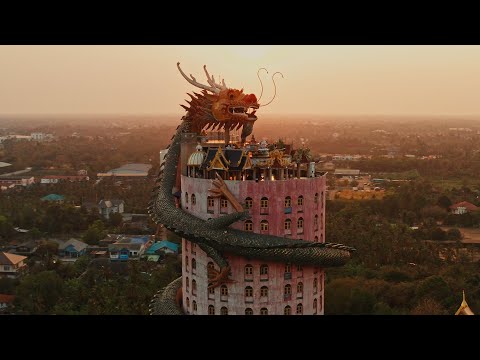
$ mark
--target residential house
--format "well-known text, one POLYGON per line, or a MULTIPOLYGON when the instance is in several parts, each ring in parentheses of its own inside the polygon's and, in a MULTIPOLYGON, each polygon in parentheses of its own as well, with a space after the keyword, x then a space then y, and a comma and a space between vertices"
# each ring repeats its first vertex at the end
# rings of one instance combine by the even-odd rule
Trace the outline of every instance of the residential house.
POLYGON ((35 178, 32 176, 4 176, 0 177, 0 185, 5 186, 12 186, 10 185, 19 186, 26 186, 31 185, 35 182, 35 178))
POLYGON ((162 241, 154 243, 153 245, 149 247, 147 251, 145 253, 148 255, 154 255, 160 253, 158 252, 163 252, 166 254, 178 254, 178 251, 179 245, 175 243, 166 240, 162 240, 162 241))
POLYGON ((47 176, 42 176, 40 179, 40 183, 43 184, 50 184, 69 181, 67 182, 75 182, 88 181, 90 177, 83 175, 45 175, 47 176))
POLYGON ((110 215, 110 214, 117 213, 123 214, 124 210, 124 204, 125 204, 123 200, 116 199, 108 200, 104 200, 102 199, 99 203, 98 205, 99 213, 107 219, 109 219, 110 215))
POLYGON ((25 270, 27 265, 26 265, 25 261, 27 257, 10 253, 4 252, 0 252, 0 277, 15 278, 19 276, 21 272, 25 270))
POLYGON ((466 213, 479 210, 479 207, 478 207, 471 203, 466 201, 462 201, 462 202, 457 203, 450 206, 450 209, 452 213, 457 214, 466 214, 466 213))
POLYGON ((136 258, 140 257, 153 241, 153 236, 150 235, 136 236, 135 235, 131 236, 121 235, 117 237, 115 242, 108 245, 109 255, 110 253, 110 259, 116 261, 118 260, 123 261, 128 260, 132 258, 136 258))
POLYGON ((34 240, 29 240, 16 246, 10 250, 10 252, 17 255, 30 256, 34 254, 38 248, 38 243, 34 240))
POLYGON ((15 297, 14 295, 0 294, 0 313, 4 313, 4 314, 9 312, 13 305, 13 300, 14 302, 15 297))
POLYGON ((144 245, 139 243, 115 243, 108 246, 110 256, 110 260, 115 261, 124 261, 128 260, 132 258, 138 258, 144 248, 144 245))
POLYGON ((61 195, 55 194, 50 194, 41 198, 42 201, 46 201, 56 203, 63 203, 65 199, 65 197, 61 195))
POLYGON ((71 239, 64 243, 60 245, 59 246, 59 256, 66 258, 77 258, 85 254, 88 246, 87 244, 81 241, 71 238, 71 239))

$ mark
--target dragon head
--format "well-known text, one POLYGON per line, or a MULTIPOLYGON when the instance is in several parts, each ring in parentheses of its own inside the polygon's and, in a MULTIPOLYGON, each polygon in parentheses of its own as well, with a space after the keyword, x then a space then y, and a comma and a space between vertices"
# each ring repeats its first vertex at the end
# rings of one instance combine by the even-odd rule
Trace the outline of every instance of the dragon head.
POLYGON ((225 142, 229 142, 229 133, 231 129, 243 127, 241 137, 243 143, 253 130, 253 125, 257 118, 255 114, 259 107, 257 97, 253 94, 244 94, 243 89, 239 90, 226 87, 224 80, 219 83, 215 82, 214 77, 209 74, 204 64, 204 70, 207 77, 208 85, 201 84, 190 74, 190 78, 184 73, 180 67, 180 63, 177 63, 177 67, 184 78, 191 84, 203 90, 202 94, 193 93, 195 96, 188 94, 193 99, 188 102, 191 107, 182 106, 188 111, 194 130, 199 132, 207 126, 220 129, 225 128, 225 142))

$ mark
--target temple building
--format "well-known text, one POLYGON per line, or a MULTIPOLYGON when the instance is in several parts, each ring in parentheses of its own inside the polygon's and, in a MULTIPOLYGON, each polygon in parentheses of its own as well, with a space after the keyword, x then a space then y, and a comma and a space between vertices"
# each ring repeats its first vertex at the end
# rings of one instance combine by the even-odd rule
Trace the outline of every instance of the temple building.
MULTIPOLYGON (((343 266, 350 258, 354 248, 341 244, 325 242, 325 209, 326 173, 316 171, 308 148, 304 147, 296 149, 280 140, 270 144, 266 139, 256 140, 252 129, 257 119, 256 112, 262 107, 267 106, 275 99, 276 90, 271 100, 260 105, 255 94, 247 94, 240 90, 227 87, 223 79, 216 81, 204 65, 207 84, 197 81, 193 75, 187 76, 177 62, 177 69, 186 81, 203 92, 189 94, 188 105, 181 105, 187 112, 172 139, 164 162, 161 166, 148 211, 153 221, 182 236, 182 277, 175 280, 157 293, 149 306, 151 314, 183 315, 322 315, 324 311, 324 286, 325 268, 343 266)), ((272 76, 273 84, 275 75, 283 75, 277 71, 272 76)))
POLYGON ((465 298, 465 293, 463 290, 463 299, 461 304, 455 315, 475 315, 468 305, 465 298))
MULTIPOLYGON (((325 198, 326 182, 325 173, 316 173, 307 148, 294 150, 291 145, 269 144, 264 139, 258 144, 253 135, 242 147, 235 134, 231 134, 231 140, 226 146, 222 134, 209 135, 204 132, 201 137, 190 133, 184 134, 181 146, 181 189, 180 206, 186 211, 204 220, 214 219, 239 210, 238 206, 249 209, 251 219, 235 223, 232 227, 246 231, 314 242, 325 242, 325 198), (215 197, 209 191, 217 174, 224 180, 234 199, 223 196, 215 197)), ((263 261, 227 255, 231 268, 231 277, 233 281, 214 288, 209 288, 209 271, 220 271, 214 261, 194 243, 183 239, 182 246, 183 279, 182 290, 184 314, 223 315, 229 314, 250 315, 282 314, 289 315, 321 315, 324 311, 324 269, 317 267, 296 266, 292 264, 263 261)))

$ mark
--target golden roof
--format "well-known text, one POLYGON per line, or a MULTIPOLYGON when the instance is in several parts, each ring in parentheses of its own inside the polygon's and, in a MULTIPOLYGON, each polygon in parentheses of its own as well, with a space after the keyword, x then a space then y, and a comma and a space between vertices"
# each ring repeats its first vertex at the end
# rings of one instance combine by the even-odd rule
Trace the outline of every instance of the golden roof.
POLYGON ((463 300, 459 308, 455 314, 456 315, 475 315, 471 309, 469 307, 465 299, 465 293, 463 290, 463 300))

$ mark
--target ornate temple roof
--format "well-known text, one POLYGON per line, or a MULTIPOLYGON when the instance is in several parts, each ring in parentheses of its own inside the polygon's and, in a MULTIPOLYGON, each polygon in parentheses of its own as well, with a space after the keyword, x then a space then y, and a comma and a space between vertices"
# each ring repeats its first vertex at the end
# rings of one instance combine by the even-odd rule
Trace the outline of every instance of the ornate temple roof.
POLYGON ((459 308, 455 314, 456 315, 475 315, 471 309, 469 307, 465 299, 465 293, 463 290, 463 300, 459 308))

